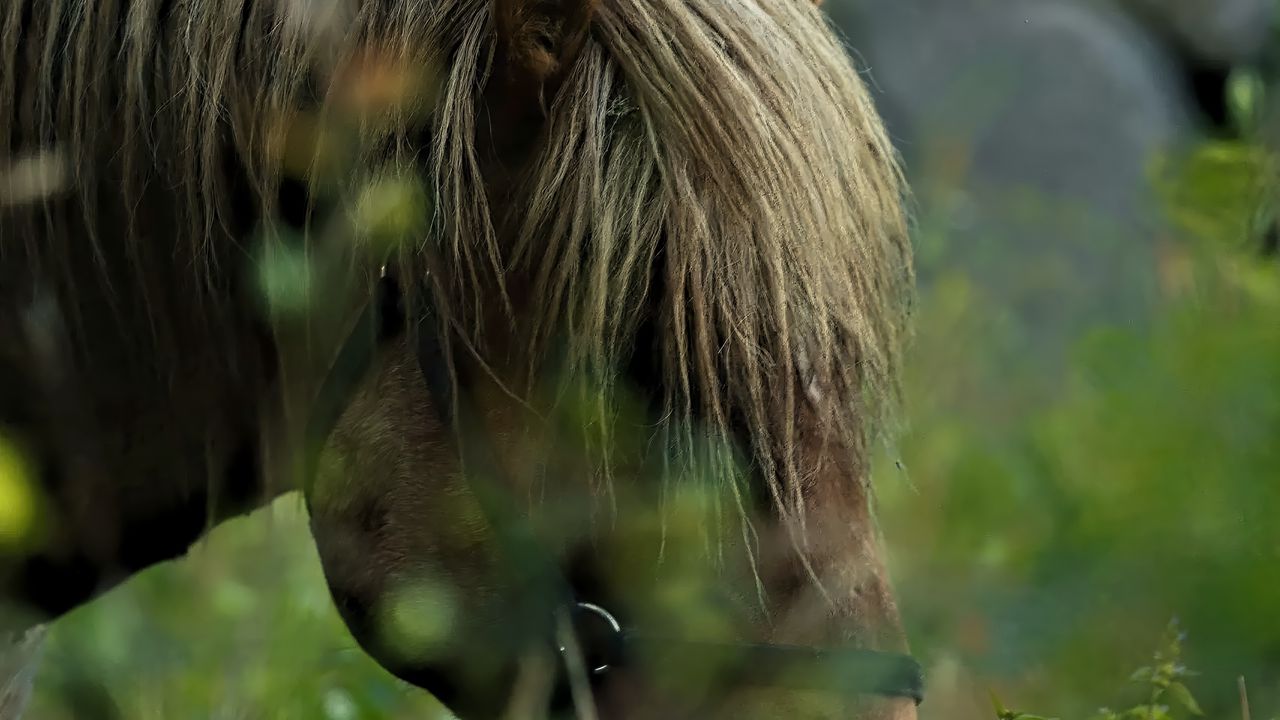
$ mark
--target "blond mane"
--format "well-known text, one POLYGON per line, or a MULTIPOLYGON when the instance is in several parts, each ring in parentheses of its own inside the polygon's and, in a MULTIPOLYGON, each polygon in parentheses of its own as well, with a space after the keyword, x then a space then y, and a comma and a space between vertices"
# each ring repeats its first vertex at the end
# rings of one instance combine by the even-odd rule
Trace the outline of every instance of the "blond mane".
MULTIPOLYGON (((484 351, 483 317, 513 272, 532 278, 536 306, 518 309, 532 357, 545 357, 557 341, 570 369, 601 379, 604 417, 616 415, 616 378, 644 314, 655 312, 662 362, 661 426, 679 470, 709 460, 712 474, 736 488, 739 481, 727 450, 705 451, 704 438, 746 433, 751 458, 783 513, 799 515, 807 479, 796 451, 798 409, 809 402, 830 439, 865 470, 869 446, 894 403, 913 278, 902 179, 868 92, 821 13, 808 0, 601 0, 589 36, 549 106, 541 143, 517 190, 500 200, 487 195, 481 104, 495 56, 490 0, 9 0, 0 11, 0 134, 16 157, 58 148, 91 230, 109 185, 121 206, 142 214, 145 189, 165 184, 188 231, 180 239, 128 232, 117 243, 166 243, 203 258, 234 223, 228 162, 241 168, 265 217, 271 216, 282 171, 278 121, 311 106, 322 116, 338 102, 334 71, 371 47, 436 74, 429 115, 402 108, 363 124, 348 186, 389 171, 419 173, 434 201, 430 233, 410 254, 431 256, 439 268, 436 293, 468 343, 484 351)), ((196 287, 216 293, 218 268, 195 262, 196 287)), ((101 231, 89 234, 96 254, 117 252, 101 231)), ((0 239, 0 253, 21 241, 12 235, 0 239)))

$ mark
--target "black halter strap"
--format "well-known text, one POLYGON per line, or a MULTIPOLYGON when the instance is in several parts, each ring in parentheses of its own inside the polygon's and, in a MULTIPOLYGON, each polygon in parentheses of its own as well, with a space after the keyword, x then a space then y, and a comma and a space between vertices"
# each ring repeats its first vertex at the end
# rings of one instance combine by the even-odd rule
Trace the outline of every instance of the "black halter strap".
MULTIPOLYGON (((494 451, 481 441, 487 435, 464 390, 452 380, 442 338, 442 325, 428 287, 418 286, 410 293, 413 327, 411 338, 433 410, 443 426, 454 430, 467 480, 497 538, 505 570, 520 600, 510 610, 518 615, 511 627, 553 639, 555 617, 569 615, 579 636, 587 671, 596 679, 640 661, 661 665, 686 663, 692 658, 716 662, 726 681, 740 684, 912 699, 918 705, 924 698, 924 680, 922 666, 910 655, 851 648, 817 648, 768 644, 719 644, 648 635, 622 626, 605 608, 579 600, 551 554, 543 549, 526 518, 507 495, 494 451)), ((319 453, 373 361, 377 348, 408 328, 401 292, 393 278, 385 273, 378 283, 374 298, 365 308, 321 387, 307 430, 304 489, 309 504, 319 453)))

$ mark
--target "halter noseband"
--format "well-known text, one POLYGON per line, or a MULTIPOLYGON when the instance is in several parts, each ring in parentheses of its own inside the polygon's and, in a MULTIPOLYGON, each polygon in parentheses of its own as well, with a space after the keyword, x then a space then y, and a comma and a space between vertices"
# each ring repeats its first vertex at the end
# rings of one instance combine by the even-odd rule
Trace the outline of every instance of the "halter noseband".
MULTIPOLYGON (((585 670, 593 681, 644 659, 662 666, 666 659, 678 661, 692 657, 714 658, 725 666, 728 678, 739 684, 909 699, 920 705, 925 694, 922 666, 911 655, 852 648, 817 648, 772 644, 724 644, 648 635, 623 626, 606 608, 578 599, 550 553, 543 551, 525 517, 516 508, 497 479, 502 477, 492 449, 474 440, 485 436, 463 387, 456 387, 448 368, 441 327, 429 287, 419 283, 410 296, 416 329, 413 339, 417 361, 435 413, 442 426, 453 429, 469 488, 479 503, 501 549, 502 561, 514 588, 520 588, 521 601, 513 608, 526 628, 553 628, 557 618, 568 618, 579 642, 585 670)), ((376 286, 375 297, 366 305, 321 388, 307 428, 303 485, 308 504, 320 452, 372 363, 377 347, 409 328, 401 294, 393 277, 384 271, 376 286)), ((567 658, 564 642, 549 641, 567 658)))

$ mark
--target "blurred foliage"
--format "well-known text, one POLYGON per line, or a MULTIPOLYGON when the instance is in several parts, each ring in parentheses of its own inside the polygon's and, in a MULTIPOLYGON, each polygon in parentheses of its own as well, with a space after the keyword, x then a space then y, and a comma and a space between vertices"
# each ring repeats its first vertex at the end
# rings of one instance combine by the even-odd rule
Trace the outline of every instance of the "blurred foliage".
MULTIPOLYGON (((1050 709, 1057 717, 1089 717, 1102 693, 1156 640, 1167 617, 1177 614, 1192 633, 1185 652, 1203 672, 1194 684, 1208 716, 1238 717, 1237 676, 1249 678, 1256 708, 1280 707, 1280 533, 1280 263, 1258 241, 1276 216, 1276 159, 1253 133, 1242 140, 1213 140, 1158 163, 1153 175, 1174 230, 1159 247, 1154 275, 1160 292, 1149 320, 1088 327, 1073 341, 1060 369, 1047 362, 1009 367, 1025 339, 1000 295, 952 265, 923 266, 935 280, 922 293, 917 343, 908 383, 912 432, 880 465, 880 513, 903 608, 917 651, 930 658, 933 671, 925 718, 990 718, 981 689, 994 685, 1022 707, 1050 709)), ((1165 691, 1182 697, 1182 684, 1165 691)), ((1063 295, 1068 308, 1080 298, 1063 295)))
POLYGON ((25 452, 15 440, 0 431, 0 549, 9 550, 27 541, 36 524, 37 512, 37 503, 31 480, 31 472, 25 452))
POLYGON ((57 623, 50 633, 29 719, 198 718, 354 720, 358 718, 447 718, 431 697, 394 679, 356 647, 332 605, 307 528, 300 500, 291 495, 253 516, 221 525, 183 561, 155 567, 57 623))

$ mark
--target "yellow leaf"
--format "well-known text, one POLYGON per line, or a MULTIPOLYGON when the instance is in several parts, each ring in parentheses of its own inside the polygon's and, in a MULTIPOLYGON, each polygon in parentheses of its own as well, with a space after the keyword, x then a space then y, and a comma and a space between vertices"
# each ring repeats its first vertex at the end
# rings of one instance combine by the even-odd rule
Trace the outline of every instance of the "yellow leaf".
POLYGON ((35 525, 37 510, 36 492, 33 485, 34 479, 31 465, 26 455, 16 442, 0 433, 0 547, 12 547, 28 539, 35 525))

